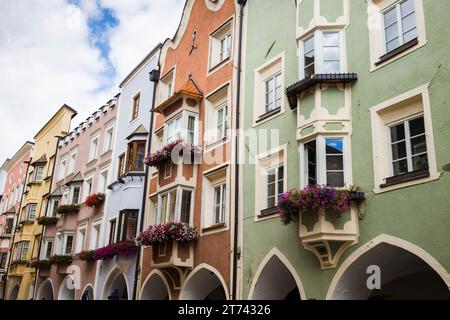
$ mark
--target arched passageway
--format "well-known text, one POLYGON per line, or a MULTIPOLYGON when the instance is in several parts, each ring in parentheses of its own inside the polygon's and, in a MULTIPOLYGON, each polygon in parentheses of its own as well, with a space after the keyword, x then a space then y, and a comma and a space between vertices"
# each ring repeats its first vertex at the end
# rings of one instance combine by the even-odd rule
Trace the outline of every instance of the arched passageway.
POLYGON ((225 289, 225 285, 222 277, 214 268, 204 265, 196 268, 186 280, 185 284, 180 293, 180 300, 227 300, 227 289, 225 289))
POLYGON ((37 296, 37 300, 52 300, 54 299, 53 288, 52 282, 48 279, 46 279, 46 280, 42 282, 39 288, 37 296))
POLYGON ((60 287, 58 296, 58 300, 75 300, 75 285, 73 277, 69 275, 62 282, 60 287))
POLYGON ((169 291, 170 289, 164 276, 158 272, 153 272, 147 279, 142 289, 141 296, 141 300, 170 300, 170 295, 169 291))
POLYGON ((128 292, 128 288, 125 276, 119 269, 114 269, 107 278, 103 291, 102 296, 102 300, 129 300, 128 292))

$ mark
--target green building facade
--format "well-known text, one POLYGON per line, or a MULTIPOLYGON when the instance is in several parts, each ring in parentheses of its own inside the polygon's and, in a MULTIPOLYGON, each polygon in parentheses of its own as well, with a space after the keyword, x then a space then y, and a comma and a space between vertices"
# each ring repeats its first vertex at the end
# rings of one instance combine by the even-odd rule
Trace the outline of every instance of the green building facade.
POLYGON ((244 53, 243 123, 246 130, 245 161, 243 167, 241 280, 243 299, 363 299, 450 298, 450 173, 444 170, 450 161, 450 119, 448 115, 450 75, 450 33, 445 12, 450 9, 450 3, 436 0, 375 0, 361 1, 339 0, 259 0, 247 2, 244 53), (349 211, 340 216, 328 210, 305 211, 292 223, 286 226, 281 223, 277 206, 278 197, 285 192, 315 184, 357 189, 365 194, 353 193, 349 211))

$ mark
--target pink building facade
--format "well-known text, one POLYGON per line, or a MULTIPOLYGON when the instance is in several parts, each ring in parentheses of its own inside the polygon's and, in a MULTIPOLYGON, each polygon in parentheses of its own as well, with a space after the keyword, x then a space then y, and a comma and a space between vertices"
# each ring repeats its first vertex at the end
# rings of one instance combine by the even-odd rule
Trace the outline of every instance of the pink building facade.
POLYGON ((35 300, 68 300, 93 299, 93 295, 96 275, 96 263, 93 259, 93 251, 99 247, 104 206, 104 201, 107 191, 107 184, 111 171, 111 161, 114 142, 117 108, 117 99, 112 99, 67 135, 60 139, 51 191, 48 197, 46 216, 39 221, 44 227, 44 235, 41 240, 39 260, 37 264, 38 274, 36 282, 35 300), (94 202, 89 203, 88 197, 94 202))
POLYGON ((24 185, 28 168, 28 164, 31 158, 31 153, 33 149, 34 143, 30 142, 26 142, 12 158, 7 160, 2 167, 4 174, 4 187, 3 196, 0 205, 0 291, 0 298, 2 298, 4 290, 6 278, 6 273, 10 259, 9 255, 13 242, 12 240, 20 210, 20 205, 23 194, 24 185))

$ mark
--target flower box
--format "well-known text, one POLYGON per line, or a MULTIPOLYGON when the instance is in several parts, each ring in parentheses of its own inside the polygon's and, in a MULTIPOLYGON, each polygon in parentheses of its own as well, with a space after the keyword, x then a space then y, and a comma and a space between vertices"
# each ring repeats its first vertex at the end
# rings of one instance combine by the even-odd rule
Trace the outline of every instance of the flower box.
POLYGON ((90 262, 97 261, 94 258, 95 250, 91 250, 87 251, 83 251, 79 253, 78 254, 79 259, 83 261, 90 262))
POLYGON ((138 248, 135 242, 130 240, 126 241, 110 244, 104 247, 96 249, 93 256, 94 260, 108 260, 113 258, 117 256, 122 256, 126 257, 135 255, 138 248))
POLYGON ((52 265, 63 266, 71 264, 73 260, 72 256, 64 255, 54 255, 49 260, 52 265))
POLYGON ((48 217, 44 216, 37 219, 38 224, 44 226, 48 226, 57 224, 57 223, 59 219, 56 217, 48 217))
POLYGON ((105 194, 103 193, 96 193, 88 196, 85 201, 85 206, 90 207, 97 207, 103 204, 105 200, 105 194))
POLYGON ((201 153, 201 148, 185 142, 181 140, 177 140, 165 146, 152 154, 150 154, 144 159, 144 163, 148 166, 159 168, 162 165, 168 161, 173 159, 177 159, 182 156, 184 160, 186 156, 192 155, 189 159, 192 164, 194 159, 195 161, 195 157, 201 153))
POLYGON ((51 268, 51 264, 49 260, 36 260, 31 262, 31 267, 41 270, 47 270, 51 268))
POLYGON ((80 210, 81 206, 77 204, 72 204, 68 205, 61 205, 56 208, 56 212, 61 215, 71 214, 78 213, 80 210))
POLYGON ((363 200, 365 197, 364 193, 354 191, 350 189, 340 189, 323 186, 310 186, 300 190, 293 190, 282 195, 279 200, 280 217, 284 224, 289 224, 299 218, 299 236, 305 249, 312 252, 318 259, 322 269, 335 268, 340 257, 346 249, 357 242, 359 234, 358 225, 358 208, 355 202, 363 200))

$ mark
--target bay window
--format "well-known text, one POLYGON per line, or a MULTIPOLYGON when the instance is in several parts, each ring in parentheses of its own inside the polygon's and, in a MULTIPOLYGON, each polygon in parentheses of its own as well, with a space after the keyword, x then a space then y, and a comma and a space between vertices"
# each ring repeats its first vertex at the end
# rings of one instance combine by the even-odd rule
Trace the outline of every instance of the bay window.
POLYGON ((37 205, 38 204, 32 203, 27 206, 27 216, 26 220, 32 221, 35 220, 36 217, 37 205))
POLYGON ((34 181, 37 182, 41 182, 43 181, 43 177, 44 167, 42 166, 37 166, 36 168, 35 166, 34 181))
POLYGON ((138 210, 122 210, 119 215, 118 236, 118 241, 132 240, 136 237, 137 229, 138 210))
POLYGON ((188 189, 180 187, 178 187, 165 193, 159 195, 158 202, 157 207, 156 205, 157 215, 156 220, 157 224, 178 221, 190 224, 192 223, 192 204, 193 190, 188 189))
POLYGON ((24 261, 28 260, 29 248, 30 241, 21 241, 16 244, 16 255, 15 260, 20 261, 24 261))
POLYGON ((188 143, 193 144, 197 144, 197 138, 198 126, 197 115, 191 112, 184 110, 166 122, 164 131, 165 137, 165 143, 168 144, 175 141, 179 140, 183 140, 188 143))
POLYGON ((132 142, 128 144, 127 168, 127 172, 143 172, 144 170, 144 162, 146 145, 146 141, 132 141, 132 142))
POLYGON ((343 187, 348 183, 347 178, 347 172, 345 166, 345 139, 341 137, 329 137, 319 136, 318 138, 303 145, 303 185, 328 185, 334 187, 343 187))
POLYGON ((343 65, 342 61, 343 56, 342 51, 342 32, 338 30, 333 30, 327 31, 317 30, 313 35, 303 40, 300 47, 301 55, 301 62, 303 78, 309 78, 315 74, 331 74, 343 72, 343 65))

